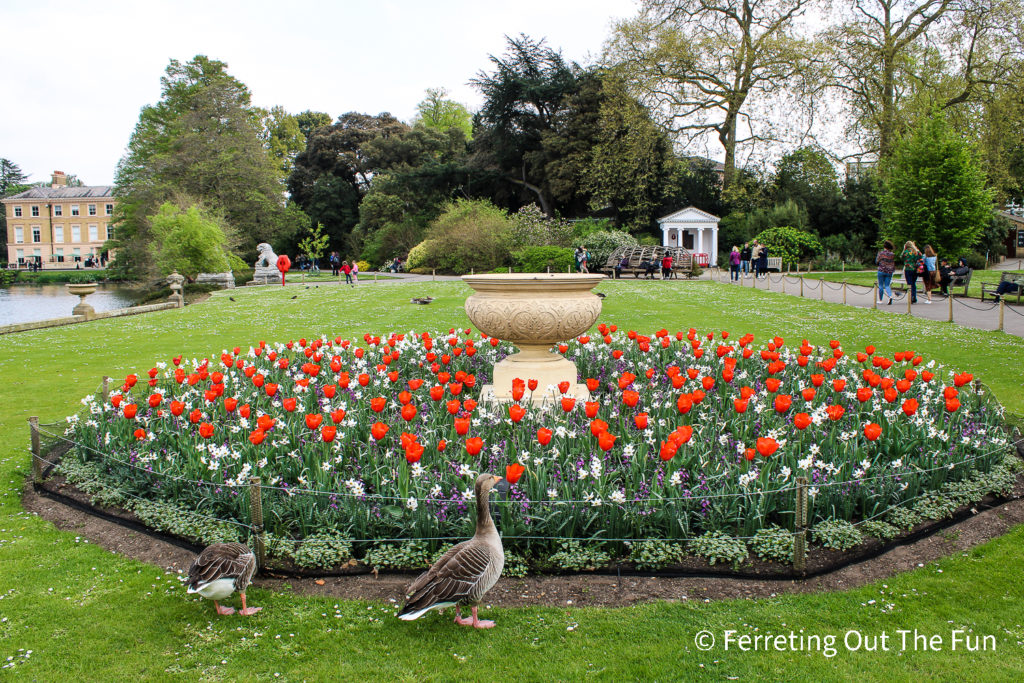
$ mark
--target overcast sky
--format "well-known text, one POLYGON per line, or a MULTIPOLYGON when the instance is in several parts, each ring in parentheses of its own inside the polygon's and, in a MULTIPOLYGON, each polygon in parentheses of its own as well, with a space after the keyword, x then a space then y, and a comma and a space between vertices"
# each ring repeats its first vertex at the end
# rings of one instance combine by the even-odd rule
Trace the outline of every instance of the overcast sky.
POLYGON ((186 62, 198 53, 226 62, 230 73, 250 87, 256 106, 281 105, 292 114, 309 109, 327 112, 333 117, 348 111, 389 112, 408 122, 427 88, 444 87, 456 99, 475 109, 481 104, 479 94, 467 83, 480 69, 489 69, 488 55, 504 53, 506 34, 545 38, 568 59, 584 63, 597 56, 613 20, 635 15, 635 0, 518 0, 510 2, 456 0, 270 1, 229 2, 218 0, 60 2, 36 0, 0 7, 4 60, 0 75, 0 156, 16 162, 32 181, 48 180, 53 169, 76 174, 88 185, 110 184, 142 106, 159 100, 161 75, 172 57, 186 62))

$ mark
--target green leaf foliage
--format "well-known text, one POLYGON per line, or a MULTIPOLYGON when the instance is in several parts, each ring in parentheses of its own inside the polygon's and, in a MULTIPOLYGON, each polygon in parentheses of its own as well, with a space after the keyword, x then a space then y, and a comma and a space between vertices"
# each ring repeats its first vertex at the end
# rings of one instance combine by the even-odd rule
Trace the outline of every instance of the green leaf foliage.
POLYGON ((928 243, 942 256, 955 257, 965 253, 977 242, 992 215, 992 194, 985 186, 984 175, 974 160, 970 145, 950 129, 942 115, 935 113, 923 120, 919 127, 899 143, 885 169, 881 201, 886 235, 898 245, 913 239, 921 248, 928 243))
POLYGON ((801 260, 809 259, 821 253, 822 245, 816 236, 808 232, 787 226, 769 228, 758 234, 756 238, 761 244, 767 246, 770 257, 783 257, 782 265, 784 269, 790 266, 795 265, 801 260))
POLYGON ((226 253, 227 241, 224 231, 215 219, 203 214, 195 205, 183 211, 171 202, 165 202, 155 215, 147 217, 152 227, 152 240, 150 248, 159 270, 166 275, 175 270, 192 281, 200 273, 219 273, 231 270, 226 253))
POLYGON ((427 237, 422 246, 425 253, 418 267, 435 268, 441 272, 463 274, 472 271, 487 272, 507 263, 510 256, 502 236, 509 224, 507 213, 485 200, 458 200, 447 205, 445 210, 429 227, 427 237))
POLYGON ((531 273, 543 273, 547 272, 564 273, 574 269, 575 263, 573 250, 569 248, 546 246, 525 247, 513 253, 513 258, 518 272, 531 273))

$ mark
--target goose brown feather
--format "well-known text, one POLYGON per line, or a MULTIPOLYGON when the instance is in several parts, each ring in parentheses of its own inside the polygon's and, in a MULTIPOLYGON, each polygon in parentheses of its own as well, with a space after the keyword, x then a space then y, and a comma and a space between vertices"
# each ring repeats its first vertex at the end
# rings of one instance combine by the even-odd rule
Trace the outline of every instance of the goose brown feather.
POLYGON ((204 585, 220 579, 231 578, 235 579, 235 590, 243 593, 251 581, 257 566, 255 555, 245 544, 231 542, 210 545, 202 551, 190 567, 188 581, 188 587, 193 590, 197 590, 204 585))

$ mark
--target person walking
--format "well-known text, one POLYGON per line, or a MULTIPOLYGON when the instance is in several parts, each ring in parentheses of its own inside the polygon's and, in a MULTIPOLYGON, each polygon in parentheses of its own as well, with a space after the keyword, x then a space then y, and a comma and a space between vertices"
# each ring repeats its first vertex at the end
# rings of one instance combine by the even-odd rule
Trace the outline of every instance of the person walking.
POLYGON ((346 259, 341 263, 340 270, 345 276, 345 284, 353 285, 351 273, 351 267, 346 259))
POLYGON ((358 283, 358 279, 359 269, 358 262, 354 259, 352 259, 350 267, 351 267, 352 285, 354 288, 358 283))
POLYGON ((767 261, 769 253, 766 245, 760 244, 757 260, 757 269, 761 277, 768 278, 768 270, 767 261))
POLYGON ((905 244, 900 256, 904 267, 904 276, 911 299, 911 303, 917 303, 917 281, 919 276, 923 273, 924 267, 922 254, 913 241, 908 240, 905 244))
POLYGON ((729 255, 730 271, 730 280, 733 282, 738 282, 740 274, 741 253, 737 246, 733 246, 729 255))
POLYGON ((937 254, 930 244, 925 245, 923 261, 924 267, 923 277, 926 297, 926 303, 932 303, 931 292, 937 285, 937 254))
POLYGON ((338 253, 336 251, 332 251, 329 257, 330 262, 332 270, 332 276, 339 276, 340 269, 340 265, 338 253))
POLYGON ((879 302, 883 301, 883 296, 888 296, 888 305, 893 304, 893 293, 891 288, 891 284, 895 267, 894 244, 889 240, 884 240, 883 247, 876 255, 878 290, 879 302))
POLYGON ((751 264, 752 250, 749 242, 745 242, 740 252, 740 258, 742 274, 745 278, 749 273, 751 264))

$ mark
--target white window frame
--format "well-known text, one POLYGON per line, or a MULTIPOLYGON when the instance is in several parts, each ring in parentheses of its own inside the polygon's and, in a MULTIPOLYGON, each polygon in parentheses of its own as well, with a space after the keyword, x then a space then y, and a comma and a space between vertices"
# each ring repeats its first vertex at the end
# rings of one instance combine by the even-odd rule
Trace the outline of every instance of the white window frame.
POLYGON ((80 214, 80 205, 76 204, 72 204, 71 207, 71 215, 74 216, 79 216, 80 214))
POLYGON ((40 215, 39 210, 39 206, 37 205, 33 205, 32 204, 30 213, 32 217, 37 217, 40 215))
POLYGON ((42 241, 41 236, 42 238, 41 226, 31 226, 32 240, 33 243, 41 243, 42 241))
POLYGON ((17 244, 24 244, 24 230, 23 226, 14 226, 14 242, 17 244))
POLYGON ((81 243, 81 225, 71 225, 71 243, 81 243))
POLYGON ((20 205, 16 205, 12 208, 14 208, 14 217, 19 218, 23 216, 23 207, 20 205))
POLYGON ((64 260, 64 252, 63 248, 59 247, 54 249, 54 253, 55 261, 61 264, 64 260))
POLYGON ((113 214, 114 205, 111 203, 107 203, 105 206, 105 215, 110 216, 114 215, 113 214))
POLYGON ((64 243, 64 227, 61 223, 61 225, 53 225, 54 239, 55 243, 64 243))
POLYGON ((62 211, 63 207, 61 204, 53 204, 53 216, 58 217, 63 215, 62 211))
POLYGON ((97 205, 95 204, 89 204, 88 207, 88 215, 91 216, 96 216, 97 214, 97 205))
POLYGON ((114 229, 113 225, 108 224, 106 227, 106 240, 112 240, 114 233, 114 229))
POLYGON ((99 242, 98 224, 88 224, 88 242, 99 242))

